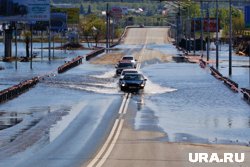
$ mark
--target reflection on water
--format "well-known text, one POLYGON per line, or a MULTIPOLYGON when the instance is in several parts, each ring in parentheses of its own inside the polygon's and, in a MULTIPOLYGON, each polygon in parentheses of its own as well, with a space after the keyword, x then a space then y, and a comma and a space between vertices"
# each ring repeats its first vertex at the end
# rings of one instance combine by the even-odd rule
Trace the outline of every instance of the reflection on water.
POLYGON ((135 119, 135 129, 151 129, 150 126, 159 128, 162 132, 166 133, 167 138, 161 139, 165 141, 182 142, 220 143, 237 144, 249 143, 250 139, 249 119, 250 115, 249 105, 242 100, 240 94, 236 94, 227 89, 220 81, 214 79, 210 74, 209 70, 202 70, 197 64, 179 63, 168 63, 162 64, 153 65, 143 68, 143 73, 150 77, 151 82, 159 83, 164 87, 170 87, 178 90, 176 91, 149 95, 145 94, 144 98, 144 106, 139 110, 135 119), (159 121, 155 121, 151 122, 147 117, 152 118, 152 113, 159 121))
POLYGON ((22 121, 22 119, 21 115, 20 115, 17 113, 12 113, 0 112, 0 130, 2 130, 16 125, 22 121))

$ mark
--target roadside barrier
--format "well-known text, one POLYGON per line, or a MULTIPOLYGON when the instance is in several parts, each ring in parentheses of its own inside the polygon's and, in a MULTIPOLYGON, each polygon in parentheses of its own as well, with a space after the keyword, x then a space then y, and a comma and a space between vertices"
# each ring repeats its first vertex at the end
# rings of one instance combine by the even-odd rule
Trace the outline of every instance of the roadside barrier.
POLYGON ((236 92, 238 92, 238 84, 230 79, 226 77, 223 77, 223 80, 226 85, 232 90, 236 92))
POLYGON ((216 69, 212 66, 210 67, 211 75, 212 75, 216 78, 222 80, 223 79, 223 75, 216 69))
POLYGON ((82 58, 84 57, 81 56, 79 56, 75 58, 68 62, 67 62, 59 67, 58 68, 58 73, 62 73, 66 71, 79 65, 80 64, 82 64, 82 58))
POLYGON ((99 49, 94 51, 86 55, 86 61, 88 61, 93 58, 100 54, 105 52, 105 48, 101 48, 99 49))
POLYGON ((243 98, 250 103, 250 89, 242 88, 241 87, 241 91, 243 94, 243 98))
POLYGON ((30 88, 37 84, 39 81, 39 77, 35 77, 29 80, 24 81, 18 84, 8 88, 1 91, 0 92, 0 103, 2 103, 11 99, 25 92, 30 88))
POLYGON ((206 66, 206 62, 204 60, 200 59, 199 62, 200 62, 200 66, 201 68, 205 68, 206 66))

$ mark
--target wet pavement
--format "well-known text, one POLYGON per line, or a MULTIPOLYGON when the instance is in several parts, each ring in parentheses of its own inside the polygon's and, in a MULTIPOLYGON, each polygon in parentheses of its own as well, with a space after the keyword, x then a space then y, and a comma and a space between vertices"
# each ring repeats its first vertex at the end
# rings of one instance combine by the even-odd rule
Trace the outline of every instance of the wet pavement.
MULTIPOLYGON (((56 74, 44 79, 34 88, 16 98, 1 105, 0 114, 0 147, 0 166, 10 165, 14 166, 78 166, 83 163, 102 145, 114 122, 124 93, 120 91, 117 85, 118 78, 114 77, 115 70, 113 65, 94 65, 88 62, 83 62, 83 64, 60 75, 56 74), (38 165, 37 162, 44 162, 38 165)), ((132 122, 132 126, 137 130, 156 131, 163 132, 165 136, 154 140, 160 141, 181 142, 201 143, 250 144, 250 114, 249 105, 242 98, 240 94, 235 94, 219 81, 212 77, 208 69, 201 69, 198 64, 180 63, 173 62, 165 63, 158 61, 142 62, 141 71, 148 79, 145 90, 139 94, 132 95, 131 107, 135 106, 135 117, 132 122)), ((64 51, 56 51, 56 57, 63 57, 49 62, 45 60, 38 59, 34 63, 34 70, 29 70, 29 63, 18 63, 18 71, 14 70, 14 63, 1 63, 6 69, 0 73, 0 88, 3 89, 28 78, 55 70, 58 66, 64 63, 64 59, 78 56, 91 51, 78 52, 68 51, 65 55, 64 51)), ((243 87, 248 87, 248 68, 234 67, 235 72, 232 77, 243 87)), ((148 44, 147 49, 159 50, 170 55, 178 55, 179 53, 172 44, 162 45, 148 44)), ((117 51, 132 54, 140 50, 143 45, 121 45, 117 47, 124 50, 117 51)), ((220 59, 224 59, 219 71, 226 75, 227 62, 226 47, 220 59)), ((235 57, 234 65, 240 62, 247 65, 248 57, 235 57)))

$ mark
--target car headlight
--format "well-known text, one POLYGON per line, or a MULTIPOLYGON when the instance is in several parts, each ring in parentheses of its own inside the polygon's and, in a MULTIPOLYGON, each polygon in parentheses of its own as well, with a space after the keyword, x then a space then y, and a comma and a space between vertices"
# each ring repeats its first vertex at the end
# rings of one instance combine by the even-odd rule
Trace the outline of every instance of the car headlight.
POLYGON ((142 84, 139 86, 143 87, 146 85, 142 84))
POLYGON ((125 84, 126 83, 122 83, 121 87, 122 85, 124 88, 125 84))

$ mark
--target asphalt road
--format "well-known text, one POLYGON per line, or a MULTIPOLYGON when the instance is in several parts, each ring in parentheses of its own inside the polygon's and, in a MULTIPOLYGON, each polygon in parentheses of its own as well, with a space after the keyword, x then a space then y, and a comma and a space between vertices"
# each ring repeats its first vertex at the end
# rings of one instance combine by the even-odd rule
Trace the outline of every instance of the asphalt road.
MULTIPOLYGON (((151 129, 135 130, 135 118, 140 110, 140 106, 138 110, 138 103, 144 103, 138 99, 138 96, 131 95, 133 97, 125 102, 129 103, 127 108, 122 112, 117 120, 122 122, 120 129, 116 124, 109 141, 108 139, 100 151, 91 159, 83 165, 89 167, 94 166, 115 167, 119 166, 124 167, 196 167, 207 166, 211 167, 230 166, 249 166, 250 162, 248 158, 245 159, 244 163, 191 163, 188 159, 189 153, 216 153, 221 156, 225 153, 245 153, 245 157, 250 156, 249 149, 248 147, 236 145, 210 144, 199 144, 195 142, 190 143, 182 142, 169 142, 159 139, 166 137, 166 134, 158 130, 151 129)), ((136 55, 140 63, 144 59, 148 59, 148 57, 156 57, 156 52, 152 52, 152 50, 147 48, 147 44, 168 44, 171 40, 168 35, 168 29, 158 28, 140 28, 136 29, 130 29, 124 41, 124 44, 129 45, 143 45, 141 50, 136 55)), ((155 119, 155 117, 143 118, 152 124, 155 119)), ((216 110, 216 105, 214 106, 210 106, 211 110, 216 110)), ((248 111, 247 107, 244 108, 248 111)), ((143 123, 147 125, 147 122, 143 123)), ((140 69, 141 64, 139 64, 140 69)))
POLYGON ((148 81, 143 94, 125 94, 119 91, 116 84, 118 80, 114 76, 114 62, 110 62, 93 64, 85 62, 80 66, 68 71, 64 74, 50 77, 23 95, 6 103, 1 106, 1 113, 7 113, 11 116, 16 115, 24 120, 11 128, 0 131, 0 166, 27 167, 70 167, 89 166, 126 167, 130 166, 141 167, 154 167, 229 166, 250 166, 249 157, 250 152, 247 146, 249 130, 249 106, 236 95, 210 76, 208 71, 200 69, 197 64, 180 64, 173 62, 172 57, 178 53, 171 44, 171 40, 168 35, 168 28, 133 28, 128 31, 123 45, 118 46, 119 57, 123 54, 132 54, 139 60, 138 68, 147 75, 148 81), (246 153, 244 163, 215 164, 188 163, 188 154, 190 153, 205 152, 210 153, 215 152, 221 155, 226 152, 246 153), (236 145, 224 145, 225 141, 210 143, 210 135, 214 141, 218 134, 223 137, 229 138, 236 145), (238 140, 244 142, 237 145, 238 140))

